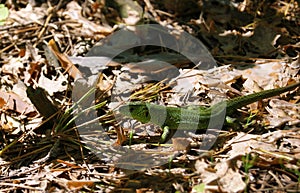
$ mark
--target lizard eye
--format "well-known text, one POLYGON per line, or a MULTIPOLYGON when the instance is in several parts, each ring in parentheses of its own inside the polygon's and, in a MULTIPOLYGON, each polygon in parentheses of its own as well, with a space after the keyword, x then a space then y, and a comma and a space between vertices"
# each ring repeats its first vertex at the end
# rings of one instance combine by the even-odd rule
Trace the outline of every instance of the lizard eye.
POLYGON ((129 112, 132 112, 136 109, 132 106, 129 107, 129 112))

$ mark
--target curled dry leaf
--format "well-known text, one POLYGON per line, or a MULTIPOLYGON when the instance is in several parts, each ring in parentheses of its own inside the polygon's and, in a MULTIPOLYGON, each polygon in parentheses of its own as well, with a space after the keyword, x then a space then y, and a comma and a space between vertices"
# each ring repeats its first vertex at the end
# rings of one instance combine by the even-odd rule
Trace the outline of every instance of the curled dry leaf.
POLYGON ((54 40, 52 39, 51 39, 48 44, 48 45, 50 49, 55 55, 59 61, 62 67, 71 77, 75 79, 82 78, 82 74, 81 73, 77 68, 70 60, 66 55, 60 52, 54 40))

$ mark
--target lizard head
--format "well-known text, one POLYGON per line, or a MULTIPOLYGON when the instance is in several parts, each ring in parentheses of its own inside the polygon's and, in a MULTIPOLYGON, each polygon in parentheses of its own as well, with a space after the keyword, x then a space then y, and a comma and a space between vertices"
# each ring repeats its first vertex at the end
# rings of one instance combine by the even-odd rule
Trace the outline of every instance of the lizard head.
POLYGON ((119 108, 119 112, 123 115, 137 120, 143 123, 147 123, 149 122, 151 118, 148 106, 149 106, 149 103, 143 102, 131 102, 127 104, 122 106, 119 108))

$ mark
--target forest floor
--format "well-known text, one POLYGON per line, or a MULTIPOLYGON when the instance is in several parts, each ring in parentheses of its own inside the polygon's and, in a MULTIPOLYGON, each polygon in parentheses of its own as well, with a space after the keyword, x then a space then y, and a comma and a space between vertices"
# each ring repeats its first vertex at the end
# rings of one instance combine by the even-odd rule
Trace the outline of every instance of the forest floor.
MULTIPOLYGON (((0 3, 0 108, 0 192, 7 192, 196 192, 300 192, 300 124, 299 87, 274 97, 258 101, 242 108, 229 117, 223 117, 225 124, 218 129, 217 135, 210 130, 200 133, 196 130, 178 131, 172 139, 163 144, 157 143, 163 129, 154 124, 143 124, 119 113, 117 108, 128 101, 146 101, 163 105, 181 107, 209 106, 222 100, 289 85, 300 81, 300 1, 177 0, 122 0, 108 1, 100 0, 54 1, 36 0, 28 1, 17 0, 0 3)), ((164 119, 164 114, 160 112, 150 112, 151 116, 164 119)), ((211 122, 219 121, 213 118, 211 122)))

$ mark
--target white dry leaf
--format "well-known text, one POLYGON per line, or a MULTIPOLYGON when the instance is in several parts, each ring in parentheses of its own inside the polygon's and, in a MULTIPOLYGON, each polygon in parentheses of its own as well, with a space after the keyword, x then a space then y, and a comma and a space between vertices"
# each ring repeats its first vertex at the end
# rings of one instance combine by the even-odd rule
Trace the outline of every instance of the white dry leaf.
POLYGON ((280 126, 286 123, 289 125, 294 125, 300 123, 300 106, 296 104, 290 103, 286 101, 277 99, 272 99, 269 104, 270 106, 271 107, 266 107, 266 111, 267 110, 269 114, 268 115, 266 118, 270 124, 269 127, 272 128, 280 126))
POLYGON ((293 152, 295 153, 300 152, 299 147, 300 149, 300 142, 298 138, 300 129, 292 129, 290 130, 280 130, 268 133, 262 135, 262 141, 266 144, 273 144, 274 147, 276 147, 277 151, 284 152, 289 152, 287 153, 293 152), (277 143, 280 142, 280 144, 277 143))
MULTIPOLYGON (((256 83, 259 87, 266 89, 271 89, 273 88, 273 84, 271 84, 279 79, 278 75, 280 74, 278 73, 282 73, 282 69, 285 65, 284 63, 280 62, 271 62, 259 60, 260 61, 256 61, 256 63, 254 67, 249 68, 245 70, 241 70, 242 75, 243 73, 243 78, 256 83)), ((246 87, 248 91, 253 92, 257 91, 252 89, 251 85, 248 87, 246 87)), ((253 88, 256 89, 256 87, 253 88)))
MULTIPOLYGON (((238 91, 227 85, 227 84, 234 83, 242 75, 238 71, 230 69, 230 66, 225 66, 221 67, 215 68, 209 70, 187 69, 180 69, 180 75, 172 80, 176 80, 176 85, 173 89, 176 93, 180 93, 182 96, 187 95, 191 95, 192 99, 191 101, 195 101, 195 99, 198 99, 200 95, 207 92, 207 87, 210 87, 208 94, 209 98, 213 99, 212 104, 219 102, 224 100, 224 93, 229 90, 240 95, 239 91, 238 91), (224 90, 226 91, 220 91, 220 89, 224 90)), ((169 103, 180 104, 178 98, 172 97, 175 98, 169 103)))
POLYGON ((202 180, 205 184, 208 184, 213 182, 217 180, 218 178, 218 176, 216 172, 211 169, 209 169, 209 164, 206 163, 205 160, 197 160, 195 164, 195 166, 197 173, 199 173, 202 180))
POLYGON ((179 72, 180 74, 175 78, 172 80, 176 80, 176 84, 173 88, 174 91, 179 92, 187 92, 194 89, 195 88, 197 88, 198 83, 197 78, 197 74, 201 74, 201 72, 200 70, 190 69, 180 69, 179 72))
POLYGON ((71 1, 71 2, 67 4, 67 7, 63 14, 64 16, 68 17, 72 20, 77 22, 77 23, 81 24, 81 28, 77 26, 73 28, 73 30, 75 33, 76 34, 80 34, 83 36, 98 38, 102 38, 105 36, 100 34, 109 34, 112 32, 112 28, 109 26, 108 25, 104 26, 98 25, 93 22, 82 16, 82 7, 75 1, 71 1))
POLYGON ((25 84, 20 80, 19 79, 17 83, 13 85, 12 91, 16 94, 22 98, 22 100, 29 104, 31 104, 31 102, 29 98, 27 96, 26 90, 27 88, 25 84))
POLYGON ((250 78, 249 78, 244 82, 243 86, 245 89, 251 92, 255 92, 255 93, 259 92, 263 91, 262 90, 255 80, 254 80, 250 78))
MULTIPOLYGON (((47 8, 45 7, 33 7, 29 4, 28 3, 26 7, 16 11, 17 10, 10 10, 8 20, 13 20, 14 22, 25 26, 26 25, 32 23, 36 23, 40 25, 43 25, 43 21, 47 13, 47 8)), ((44 5, 46 5, 45 3, 44 5)))
POLYGON ((238 173, 238 171, 235 171, 231 168, 230 167, 229 162, 223 159, 216 163, 215 167, 213 168, 203 160, 197 160, 195 164, 195 167, 197 171, 200 175, 200 177, 204 184, 208 185, 212 185, 216 183, 219 184, 223 192, 233 193, 242 191, 245 189, 246 185, 243 181, 241 174, 238 173))
POLYGON ((8 62, 2 66, 2 71, 6 73, 16 75, 20 73, 21 73, 22 69, 24 69, 24 65, 23 64, 24 58, 16 57, 15 58, 11 57, 8 60, 8 62))
MULTIPOLYGON (((297 138, 292 138, 295 136, 290 136, 283 138, 283 139, 281 143, 279 148, 278 148, 280 152, 295 153, 296 153, 300 152, 300 140, 297 138)), ((295 137, 297 137, 296 134, 295 137)))
POLYGON ((88 56, 84 57, 78 56, 68 56, 68 57, 73 64, 75 64, 79 65, 78 69, 85 74, 88 75, 92 74, 93 75, 98 75, 99 77, 99 73, 103 72, 103 70, 107 69, 107 65, 111 62, 112 62, 112 58, 107 57, 103 56, 88 56))
POLYGON ((242 74, 238 71, 234 69, 229 65, 228 65, 220 67, 211 69, 210 68, 209 72, 212 73, 215 78, 219 78, 219 80, 220 80, 226 84, 230 83, 234 83, 236 80, 240 78, 242 74))
POLYGON ((221 67, 213 68, 207 71, 200 71, 200 73, 198 73, 197 80, 202 84, 204 84, 210 86, 215 86, 221 83, 225 83, 226 84, 230 83, 234 83, 237 79, 241 77, 242 74, 238 71, 231 68, 230 65, 226 65, 221 67))
POLYGON ((239 94, 241 93, 230 86, 231 84, 236 82, 242 75, 240 72, 234 69, 233 69, 228 65, 226 66, 224 66, 216 68, 211 69, 206 73, 202 73, 197 76, 197 80, 202 84, 206 85, 209 87, 215 87, 219 89, 226 90, 221 92, 221 93, 225 93, 229 90, 232 92, 239 94))
POLYGON ((297 73, 299 70, 299 68, 295 70, 282 60, 283 61, 275 61, 257 60, 254 65, 253 67, 245 69, 237 70, 238 71, 243 75, 243 79, 247 79, 243 86, 245 87, 247 91, 252 92, 257 92, 261 90, 262 89, 266 90, 275 88, 275 86, 283 87, 286 86, 291 79, 291 77, 296 77, 297 73))
POLYGON ((229 167, 229 162, 224 159, 221 160, 221 161, 216 164, 214 168, 216 170, 216 174, 220 177, 218 178, 221 178, 225 175, 227 174, 229 167))
POLYGON ((225 144, 224 149, 229 146, 231 147, 231 150, 228 152, 229 160, 234 159, 234 158, 239 156, 243 156, 250 153, 251 151, 251 144, 256 143, 256 139, 260 137, 257 135, 249 134, 241 132, 239 132, 235 137, 228 141, 226 145, 225 144))
POLYGON ((30 113, 35 111, 33 105, 24 100, 23 99, 23 98, 27 98, 26 94, 21 96, 17 94, 12 91, 8 92, 4 91, 4 92, 0 90, 0 98, 1 102, 0 107, 2 109, 8 110, 8 109, 25 115, 26 114, 30 113))
MULTIPOLYGON (((250 153, 254 150, 261 150, 265 151, 272 152, 278 151, 276 141, 270 141, 269 136, 270 138, 270 135, 266 136, 256 135, 252 134, 238 133, 238 135, 229 141, 226 145, 227 146, 231 146, 231 150, 228 153, 229 157, 228 158, 229 160, 233 159, 238 156, 244 156, 250 153)), ((275 138, 279 138, 281 137, 283 133, 273 132, 272 133, 277 137, 275 138)))
POLYGON ((26 179, 24 183, 22 184, 25 185, 32 186, 36 186, 40 185, 40 180, 39 179, 35 179, 31 178, 32 179, 26 179))
POLYGON ((232 148, 228 153, 229 157, 228 160, 233 159, 238 156, 244 156, 252 152, 259 154, 260 159, 264 160, 271 163, 274 159, 282 159, 282 158, 290 160, 297 159, 297 154, 300 150, 300 143, 298 138, 299 134, 299 129, 294 129, 292 130, 281 130, 272 132, 262 135, 256 135, 239 133, 236 137, 229 141, 229 143, 225 146, 231 146, 232 148))
POLYGON ((268 143, 273 143, 277 141, 279 139, 284 137, 289 133, 292 131, 288 130, 279 130, 277 131, 271 132, 263 134, 261 136, 267 144, 268 143))
POLYGON ((242 180, 242 176, 238 171, 234 171, 232 168, 229 168, 226 172, 226 174, 219 180, 219 184, 222 191, 222 192, 231 193, 235 193, 244 191, 246 187, 246 185, 243 179, 242 180))
POLYGON ((197 93, 201 92, 203 91, 204 93, 203 89, 198 82, 196 77, 198 73, 202 73, 200 72, 202 71, 194 69, 190 70, 186 69, 179 69, 179 75, 170 82, 175 81, 177 81, 176 82, 175 86, 171 89, 173 90, 175 94, 170 95, 168 98, 168 103, 171 104, 175 104, 181 106, 187 105, 186 104, 186 102, 189 102, 189 104, 194 104, 194 100, 191 100, 197 98, 197 93), (194 90, 199 90, 198 92, 194 90))
MULTIPOLYGON (((112 62, 112 59, 108 57, 96 56, 79 57, 71 56, 73 57, 68 57, 73 64, 77 64, 79 66, 78 68, 80 72, 85 76, 83 77, 87 77, 86 82, 87 86, 91 87, 92 85, 96 84, 98 80, 100 75, 103 71, 103 70, 107 69, 107 65, 112 62)), ((83 78, 82 80, 79 81, 83 81, 83 78)))
POLYGON ((43 117, 35 117, 34 119, 29 121, 29 122, 24 125, 26 131, 29 131, 33 129, 31 128, 36 128, 41 125, 41 124, 43 121, 43 117))
MULTIPOLYGON (((63 84, 67 82, 67 78, 64 75, 60 74, 59 75, 56 79, 53 79, 51 80, 45 76, 43 75, 45 74, 41 73, 40 76, 38 83, 39 87, 40 87, 46 90, 49 94, 51 96, 56 92, 62 92, 66 90, 67 88, 67 84, 63 84)), ((46 66, 43 66, 41 71, 46 70, 46 66)))
POLYGON ((148 77, 146 75, 142 75, 138 74, 137 76, 133 77, 131 73, 126 71, 121 73, 119 74, 121 75, 117 76, 112 92, 112 96, 115 100, 122 101, 126 101, 128 100, 130 95, 136 90, 142 87, 143 83, 148 80, 148 77))

